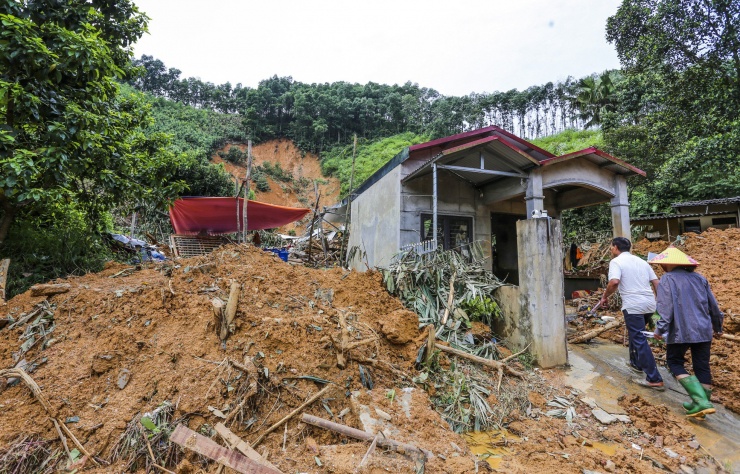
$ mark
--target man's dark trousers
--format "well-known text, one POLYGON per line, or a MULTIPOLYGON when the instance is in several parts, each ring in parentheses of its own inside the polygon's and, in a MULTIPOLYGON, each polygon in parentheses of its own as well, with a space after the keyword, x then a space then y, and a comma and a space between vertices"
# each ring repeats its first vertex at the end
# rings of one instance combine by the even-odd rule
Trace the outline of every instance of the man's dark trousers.
POLYGON ((653 354, 647 340, 646 336, 641 332, 645 330, 645 321, 649 314, 631 314, 626 311, 623 311, 625 323, 628 331, 630 358, 630 362, 635 366, 645 372, 647 381, 652 382, 663 382, 662 378, 658 371, 653 354))

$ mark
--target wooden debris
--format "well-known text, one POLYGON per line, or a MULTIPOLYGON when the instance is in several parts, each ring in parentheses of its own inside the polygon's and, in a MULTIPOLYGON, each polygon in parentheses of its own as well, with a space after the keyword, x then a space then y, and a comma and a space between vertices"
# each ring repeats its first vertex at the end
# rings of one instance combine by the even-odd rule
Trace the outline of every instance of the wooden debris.
MULTIPOLYGON (((350 437, 364 441, 371 442, 377 437, 364 431, 341 424, 332 422, 328 420, 303 413, 301 421, 305 423, 350 437)), ((377 441, 377 445, 391 449, 391 450, 416 456, 424 456, 427 460, 435 457, 431 452, 409 444, 403 443, 384 437, 378 437, 377 441)))
POLYGON ((738 342, 740 342, 740 337, 739 337, 735 335, 725 334, 723 333, 721 336, 722 338, 733 341, 738 342))
POLYGON ((6 287, 7 289, 7 279, 10 261, 10 259, 4 259, 0 261, 0 302, 5 302, 7 298, 6 287))
POLYGON ((447 303, 441 322, 441 326, 444 326, 446 324, 454 299, 454 284, 456 276, 456 273, 453 272, 450 281, 450 286, 448 298, 447 303))
POLYGON ((235 317, 237 308, 240 291, 240 284, 237 282, 233 282, 231 286, 229 298, 221 320, 220 335, 220 340, 225 341, 228 336, 231 326, 235 317))
POLYGON ((425 363, 428 364, 431 362, 435 348, 436 332, 433 324, 430 324, 429 327, 427 344, 425 358, 425 363))
POLYGON ((39 284, 35 285, 30 288, 31 292, 31 296, 35 297, 42 296, 51 296, 62 293, 65 293, 71 290, 71 285, 66 283, 60 284, 39 284))
POLYGON ((264 465, 272 469, 277 473, 281 473, 281 471, 275 466, 265 459, 245 441, 230 430, 222 423, 217 423, 215 427, 216 432, 222 437, 231 448, 236 449, 249 458, 254 461, 264 465))
POLYGON ((311 404, 329 392, 333 388, 332 384, 327 384, 323 389, 312 396, 297 408, 269 428, 252 443, 253 447, 259 445, 269 433, 280 427, 284 423, 288 421, 311 404))
POLYGON ((568 343, 574 344, 587 342, 604 332, 614 328, 618 327, 622 324, 622 320, 616 320, 609 323, 604 326, 594 330, 582 335, 574 337, 568 340, 568 343))
POLYGON ((525 374, 510 367, 499 361, 487 359, 470 354, 461 350, 455 349, 451 347, 437 344, 435 347, 440 350, 483 365, 498 370, 501 368, 511 375, 519 377, 524 377, 525 374))
POLYGON ((221 446, 211 439, 199 434, 180 424, 176 428, 170 436, 170 441, 233 469, 238 472, 244 474, 275 474, 274 470, 258 463, 237 452, 221 446))

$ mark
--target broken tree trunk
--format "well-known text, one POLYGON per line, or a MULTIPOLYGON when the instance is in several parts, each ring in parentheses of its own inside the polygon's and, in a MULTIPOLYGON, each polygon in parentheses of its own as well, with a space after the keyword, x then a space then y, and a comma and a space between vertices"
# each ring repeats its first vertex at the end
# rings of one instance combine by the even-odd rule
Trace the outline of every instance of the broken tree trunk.
POLYGON ((567 343, 574 344, 587 342, 595 337, 608 330, 618 327, 623 323, 619 320, 615 320, 598 329, 594 330, 582 335, 569 339, 567 343))
POLYGON ((211 439, 197 433, 182 425, 178 425, 170 437, 170 441, 233 469, 238 472, 244 474, 275 474, 274 470, 258 463, 237 452, 221 446, 211 439))
POLYGON ((447 353, 452 354, 465 359, 499 370, 502 368, 511 375, 519 377, 524 377, 525 374, 506 365, 499 361, 484 358, 470 354, 461 350, 455 349, 451 347, 437 344, 435 344, 435 348, 447 353))
POLYGON ((65 293, 71 290, 71 285, 66 283, 62 284, 41 284, 35 285, 31 287, 31 296, 37 297, 38 296, 51 296, 62 293, 65 293))
POLYGON ((227 338, 231 325, 235 317, 237 309, 240 290, 240 284, 234 281, 231 285, 229 298, 225 309, 224 316, 222 320, 220 338, 223 342, 227 338))
POLYGON ((281 473, 281 471, 275 466, 265 459, 245 441, 230 430, 222 423, 217 423, 215 427, 216 432, 233 448, 236 449, 249 458, 254 461, 264 465, 272 469, 277 473, 281 473))
MULTIPOLYGON (((372 442, 376 436, 361 430, 303 413, 301 421, 305 423, 341 434, 345 436, 364 441, 372 442)), ((395 451, 417 456, 424 456, 428 459, 432 459, 433 455, 430 451, 425 450, 409 444, 403 443, 387 438, 381 436, 377 438, 377 444, 395 451)))
POLYGON ((10 259, 4 259, 0 261, 0 302, 4 302, 7 298, 6 287, 7 289, 7 278, 10 261, 10 259))

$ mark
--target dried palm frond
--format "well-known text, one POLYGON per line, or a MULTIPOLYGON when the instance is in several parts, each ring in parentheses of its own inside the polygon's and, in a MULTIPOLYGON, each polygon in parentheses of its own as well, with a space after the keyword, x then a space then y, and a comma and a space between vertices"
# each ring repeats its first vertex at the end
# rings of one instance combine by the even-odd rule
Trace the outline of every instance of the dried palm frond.
POLYGON ((45 474, 54 472, 61 456, 61 451, 51 449, 52 441, 43 440, 37 437, 30 437, 27 436, 18 438, 0 453, 0 474, 45 474))
MULTIPOLYGON (((482 266, 483 254, 480 242, 473 242, 469 247, 472 258, 468 258, 454 250, 432 252, 421 256, 412 250, 398 254, 392 264, 386 269, 382 269, 383 278, 387 289, 391 294, 398 296, 407 307, 419 315, 420 325, 434 324, 436 328, 440 326, 446 309, 448 315, 447 326, 454 331, 467 324, 469 316, 461 307, 466 303, 477 300, 493 299, 492 294, 494 290, 504 284, 482 266), (450 299, 450 286, 454 275, 452 295, 450 299)), ((494 312, 480 316, 483 322, 490 325, 498 315, 494 312)))

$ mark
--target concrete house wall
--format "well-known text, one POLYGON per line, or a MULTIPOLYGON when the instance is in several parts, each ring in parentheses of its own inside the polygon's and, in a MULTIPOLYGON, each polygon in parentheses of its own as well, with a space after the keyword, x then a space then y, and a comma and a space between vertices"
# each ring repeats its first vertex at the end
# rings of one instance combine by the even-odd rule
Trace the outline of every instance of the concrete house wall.
POLYGON ((401 194, 400 167, 395 167, 351 202, 351 213, 350 234, 348 249, 357 247, 366 253, 366 259, 353 259, 352 266, 355 270, 364 271, 366 262, 370 268, 376 266, 386 266, 390 263, 393 256, 398 253, 401 245, 400 238, 400 198, 401 194))

